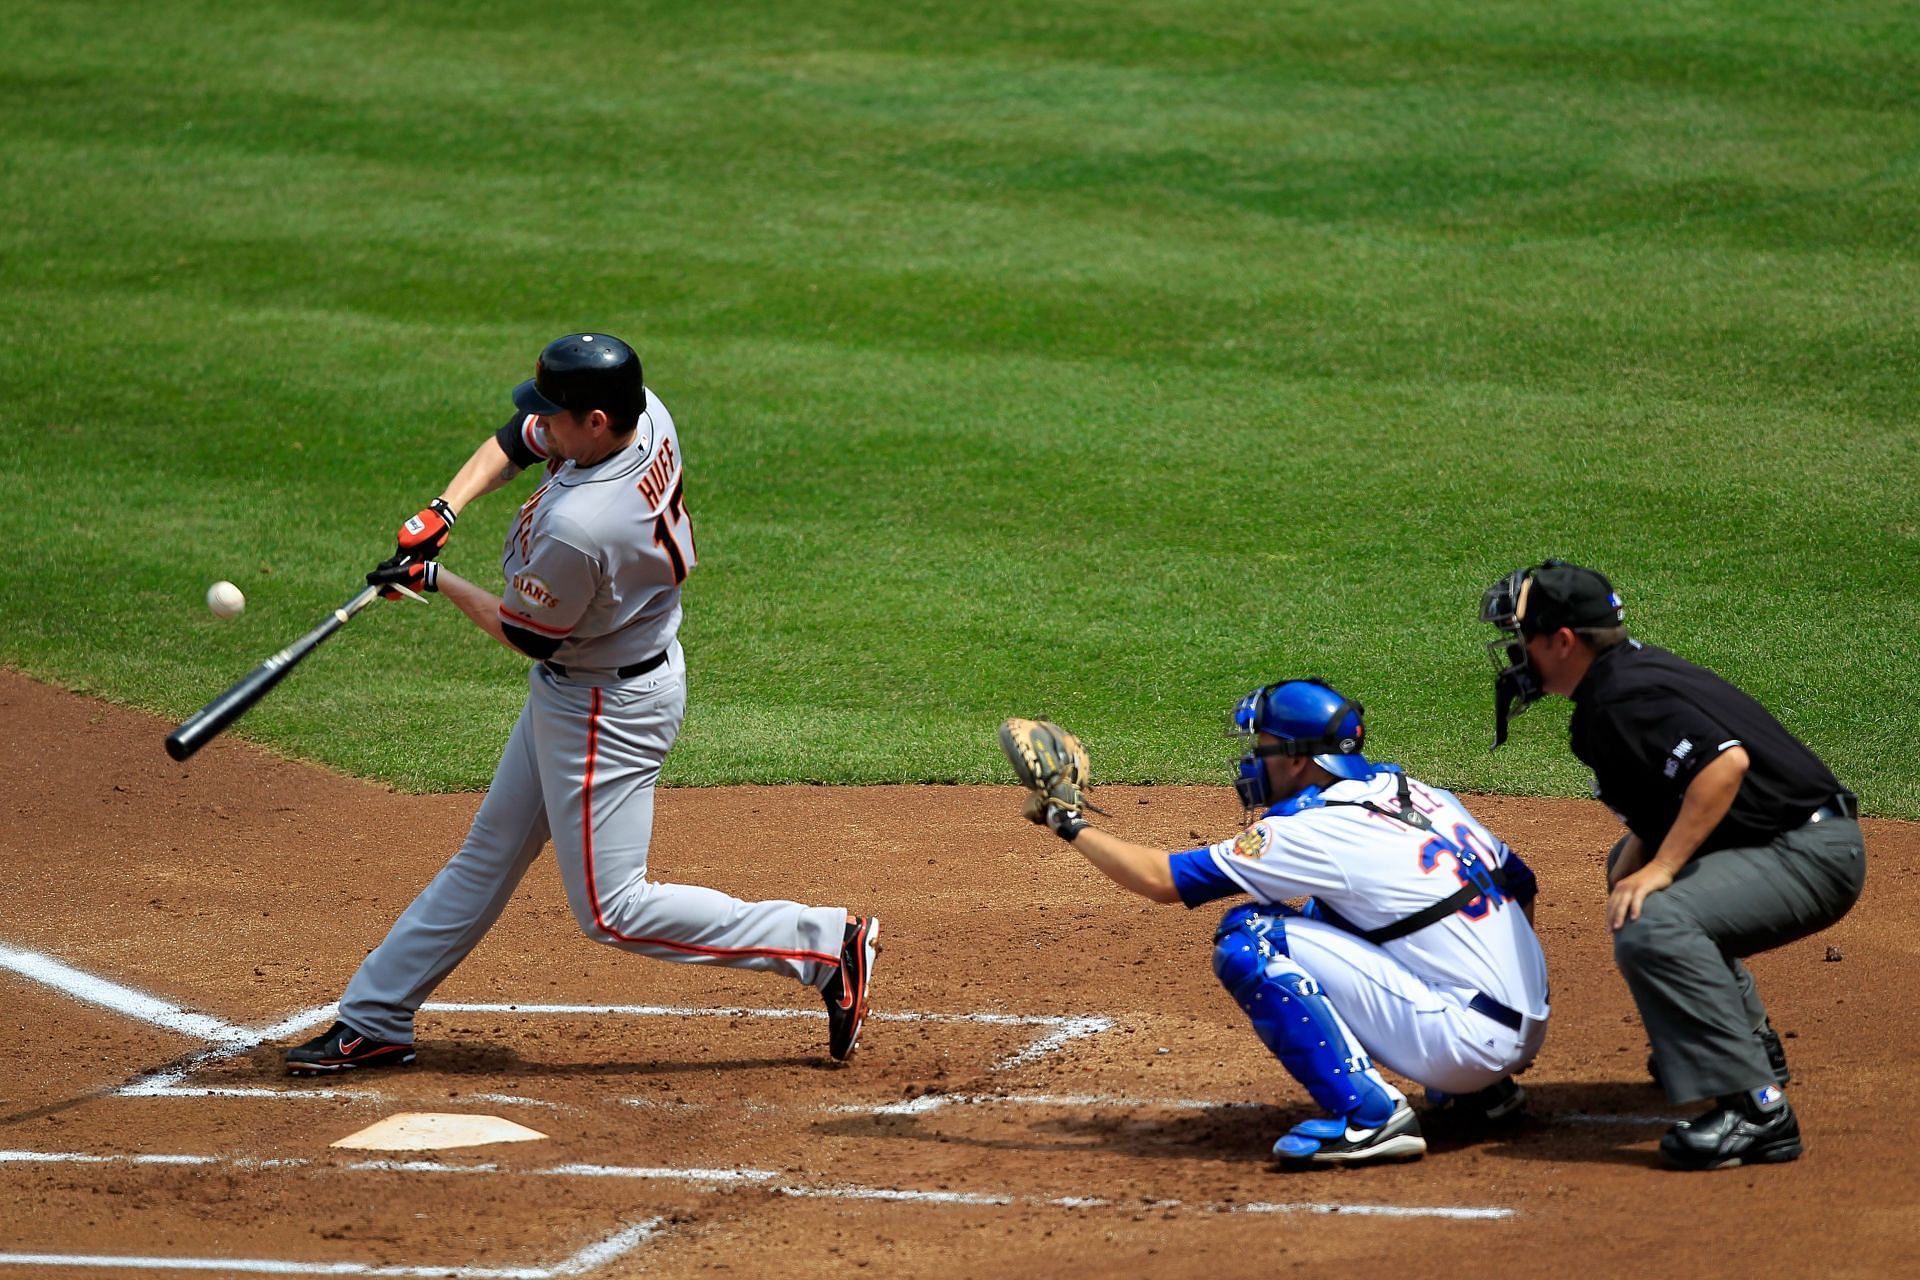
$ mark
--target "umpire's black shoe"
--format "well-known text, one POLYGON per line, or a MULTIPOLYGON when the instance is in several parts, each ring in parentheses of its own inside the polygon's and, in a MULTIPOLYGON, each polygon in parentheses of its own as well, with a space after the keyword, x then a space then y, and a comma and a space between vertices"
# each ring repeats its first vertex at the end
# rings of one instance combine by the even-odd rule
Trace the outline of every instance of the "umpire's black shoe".
POLYGON ((1675 1124, 1662 1138, 1659 1151, 1670 1164, 1684 1170, 1713 1170, 1749 1164, 1788 1162, 1798 1158, 1804 1151, 1796 1116, 1783 1096, 1777 1109, 1763 1112, 1747 1093, 1720 1098, 1715 1108, 1699 1117, 1675 1124))
POLYGON ((867 1013, 873 964, 878 951, 879 923, 877 917, 862 917, 846 924, 839 968, 822 989, 828 1016, 830 1036, 830 1056, 837 1061, 846 1061, 855 1050, 867 1013))
POLYGON ((343 1022, 336 1022, 330 1030, 298 1046, 288 1049, 285 1054, 286 1070, 293 1075, 323 1074, 358 1068, 396 1066, 414 1063, 416 1054, 412 1045, 380 1041, 355 1030, 343 1022))

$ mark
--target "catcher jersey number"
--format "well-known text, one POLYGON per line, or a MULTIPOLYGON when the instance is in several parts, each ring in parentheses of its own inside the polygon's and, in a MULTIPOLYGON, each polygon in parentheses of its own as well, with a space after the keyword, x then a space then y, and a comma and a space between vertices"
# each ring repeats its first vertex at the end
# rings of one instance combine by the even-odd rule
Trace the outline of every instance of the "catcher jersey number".
POLYGON ((1466 823, 1457 823, 1454 827, 1454 835, 1461 849, 1470 849, 1474 859, 1473 876, 1463 867, 1458 852, 1441 837, 1430 839, 1421 846, 1419 860, 1423 872, 1430 873, 1436 870, 1442 857, 1447 859, 1456 878, 1463 887, 1469 885, 1483 892, 1463 905, 1457 913, 1475 921, 1485 918, 1493 908, 1505 901, 1505 897, 1487 875, 1486 868, 1496 865, 1492 853, 1483 849, 1477 836, 1466 823))

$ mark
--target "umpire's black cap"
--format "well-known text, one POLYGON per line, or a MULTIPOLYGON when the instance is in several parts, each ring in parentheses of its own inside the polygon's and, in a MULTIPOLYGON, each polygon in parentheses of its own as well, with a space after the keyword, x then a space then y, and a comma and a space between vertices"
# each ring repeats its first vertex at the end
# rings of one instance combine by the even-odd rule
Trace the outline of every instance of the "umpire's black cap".
POLYGON ((1529 571, 1524 589, 1516 603, 1515 620, 1524 635, 1548 634, 1563 628, 1600 628, 1620 626, 1624 615, 1622 601, 1607 578, 1598 571, 1551 558, 1529 571))
POLYGON ((598 333, 569 334, 548 344, 539 356, 533 378, 519 385, 512 394, 513 403, 524 412, 548 416, 566 411, 581 414, 596 408, 605 412, 619 431, 631 430, 645 405, 642 365, 637 353, 620 338, 598 333))

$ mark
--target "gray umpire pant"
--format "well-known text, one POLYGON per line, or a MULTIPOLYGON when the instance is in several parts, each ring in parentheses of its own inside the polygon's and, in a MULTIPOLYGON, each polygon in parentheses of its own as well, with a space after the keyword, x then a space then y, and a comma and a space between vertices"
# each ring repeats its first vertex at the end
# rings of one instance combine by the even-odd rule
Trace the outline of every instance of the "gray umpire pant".
MULTIPOLYGON (((1742 1092, 1774 1082, 1773 1072, 1758 1034, 1768 1016, 1742 959, 1815 933, 1842 918, 1858 899, 1865 881, 1865 853, 1858 821, 1824 815, 1759 847, 1725 849, 1692 858, 1667 889, 1647 896, 1638 920, 1629 921, 1614 937, 1615 961, 1635 1000, 1652 1047, 1657 1072, 1671 1101, 1679 1103, 1742 1092)), ((1608 857, 1609 872, 1625 844, 1624 836, 1608 857)))

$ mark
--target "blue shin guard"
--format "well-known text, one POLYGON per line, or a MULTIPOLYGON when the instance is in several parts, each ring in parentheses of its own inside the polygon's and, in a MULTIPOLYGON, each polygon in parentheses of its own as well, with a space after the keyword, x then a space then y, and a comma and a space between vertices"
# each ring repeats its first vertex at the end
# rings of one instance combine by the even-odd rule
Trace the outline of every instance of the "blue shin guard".
POLYGON ((1323 1110, 1365 1129, 1381 1125, 1391 1117, 1403 1099, 1382 1079, 1316 982, 1287 953, 1284 915, 1265 913, 1243 904, 1227 914, 1215 936, 1214 972, 1250 1019, 1258 1036, 1323 1110))

